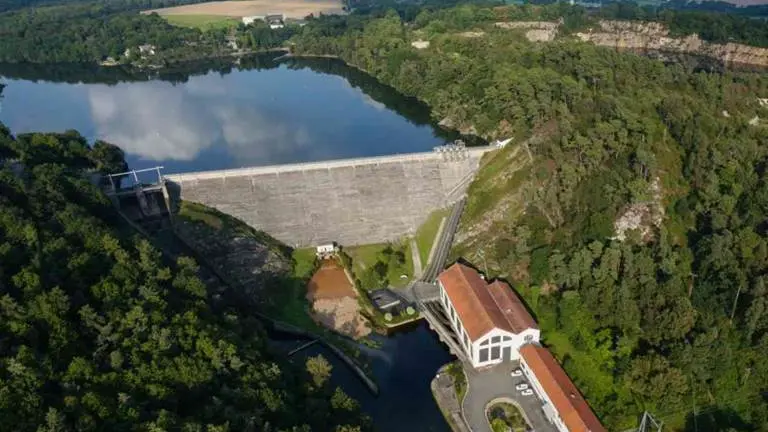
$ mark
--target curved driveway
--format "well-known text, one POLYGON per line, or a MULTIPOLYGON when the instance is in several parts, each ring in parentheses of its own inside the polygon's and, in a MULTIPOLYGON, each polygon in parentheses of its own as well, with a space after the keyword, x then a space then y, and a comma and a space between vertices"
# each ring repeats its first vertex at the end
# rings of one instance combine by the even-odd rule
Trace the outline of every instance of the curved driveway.
POLYGON ((481 370, 465 369, 469 385, 467 393, 462 404, 462 410, 467 423, 472 432, 492 432, 486 419, 485 408, 490 401, 500 398, 507 398, 516 401, 523 410, 526 418, 534 431, 539 432, 557 432, 555 427, 547 421, 541 408, 541 402, 535 395, 529 396, 521 396, 519 391, 515 390, 514 385, 524 381, 524 377, 511 377, 510 372, 519 366, 517 362, 506 362, 496 366, 481 370))

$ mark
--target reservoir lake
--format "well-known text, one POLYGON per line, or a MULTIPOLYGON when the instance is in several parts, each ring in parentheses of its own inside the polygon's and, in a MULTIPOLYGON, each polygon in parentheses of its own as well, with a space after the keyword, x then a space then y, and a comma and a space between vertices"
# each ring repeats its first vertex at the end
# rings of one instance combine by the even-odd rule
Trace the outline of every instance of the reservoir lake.
POLYGON ((34 131, 59 132, 74 128, 91 141, 99 139, 118 145, 124 150, 130 167, 136 169, 161 165, 170 173, 233 168, 427 151, 455 138, 453 133, 438 128, 430 118, 428 108, 414 99, 403 96, 369 76, 332 59, 289 59, 281 63, 264 56, 241 60, 239 65, 206 63, 187 65, 185 70, 160 73, 66 65, 46 66, 22 65, 0 65, 0 81, 6 84, 0 108, 0 120, 15 134, 34 131))
MULTIPOLYGON (((90 141, 102 140, 121 146, 131 169, 164 166, 164 173, 173 173, 427 151, 461 137, 437 126, 423 103, 400 94, 363 73, 332 59, 291 59, 275 63, 274 55, 230 60, 194 63, 163 71, 141 71, 80 65, 0 65, 0 83, 7 84, 0 101, 0 119, 13 133, 78 131, 90 141)), ((360 403, 379 431, 450 431, 430 392, 430 383, 439 367, 454 359, 423 322, 409 330, 379 338, 379 349, 363 348, 381 392, 377 398, 371 395, 357 378, 331 354, 316 345, 294 356, 293 361, 302 366, 307 356, 322 353, 333 365, 332 383, 340 386, 360 403)))

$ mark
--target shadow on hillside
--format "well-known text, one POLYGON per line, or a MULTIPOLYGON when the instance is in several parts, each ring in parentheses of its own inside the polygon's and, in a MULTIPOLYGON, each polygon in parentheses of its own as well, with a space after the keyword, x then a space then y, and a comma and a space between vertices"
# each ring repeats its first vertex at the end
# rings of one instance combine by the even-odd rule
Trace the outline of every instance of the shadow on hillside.
POLYGON ((735 411, 728 409, 704 409, 695 416, 691 414, 687 416, 684 432, 708 431, 715 432, 715 431, 742 432, 749 432, 757 430, 754 426, 744 421, 735 411))

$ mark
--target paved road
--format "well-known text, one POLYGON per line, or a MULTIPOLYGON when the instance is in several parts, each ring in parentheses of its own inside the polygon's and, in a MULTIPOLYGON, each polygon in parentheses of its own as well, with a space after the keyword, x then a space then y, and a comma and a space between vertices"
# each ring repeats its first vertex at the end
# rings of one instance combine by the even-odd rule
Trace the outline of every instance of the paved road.
POLYGON ((541 401, 534 396, 523 396, 513 387, 517 384, 524 381, 524 377, 512 378, 509 373, 518 367, 518 362, 506 362, 496 366, 481 371, 465 368, 469 384, 469 388, 462 405, 464 416, 472 432, 492 432, 485 415, 486 406, 491 401, 498 398, 506 398, 516 401, 523 410, 534 432, 557 432, 555 427, 547 421, 541 408, 541 401))
POLYGON ((432 259, 425 270, 421 280, 425 282, 434 282, 439 274, 443 269, 452 245, 454 235, 459 223, 462 212, 466 203, 466 198, 461 198, 453 207, 451 213, 447 219, 444 226, 434 254, 432 259))

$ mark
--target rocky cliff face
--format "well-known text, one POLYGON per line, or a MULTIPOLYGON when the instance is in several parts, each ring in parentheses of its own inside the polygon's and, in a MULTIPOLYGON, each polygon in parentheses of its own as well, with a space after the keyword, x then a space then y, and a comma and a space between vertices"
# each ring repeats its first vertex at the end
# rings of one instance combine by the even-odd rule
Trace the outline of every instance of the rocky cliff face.
POLYGON ((536 42, 548 42, 554 40, 558 33, 558 29, 562 22, 562 21, 555 22, 537 21, 525 21, 521 22, 498 22, 494 24, 498 27, 505 29, 521 29, 526 30, 525 36, 529 41, 536 42))
POLYGON ((620 49, 630 49, 653 50, 683 53, 705 56, 713 58, 725 64, 740 64, 758 66, 768 66, 768 48, 763 48, 734 43, 720 44, 711 43, 701 39, 695 34, 682 38, 669 37, 669 31, 663 24, 652 22, 612 21, 604 20, 599 22, 599 26, 586 32, 575 34, 579 39, 599 45, 612 47, 620 49))

